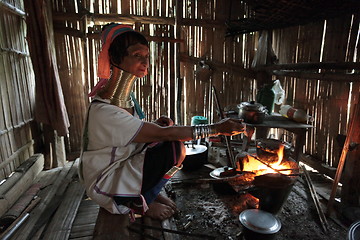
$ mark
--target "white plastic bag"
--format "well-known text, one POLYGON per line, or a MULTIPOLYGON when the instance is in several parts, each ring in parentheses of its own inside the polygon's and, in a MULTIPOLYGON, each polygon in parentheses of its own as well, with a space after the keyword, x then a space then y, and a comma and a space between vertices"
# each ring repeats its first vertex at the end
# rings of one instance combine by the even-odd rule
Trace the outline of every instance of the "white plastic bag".
POLYGON ((275 80, 272 89, 273 90, 275 94, 275 98, 274 103, 278 105, 280 105, 284 102, 285 96, 285 92, 282 87, 279 80, 275 80))

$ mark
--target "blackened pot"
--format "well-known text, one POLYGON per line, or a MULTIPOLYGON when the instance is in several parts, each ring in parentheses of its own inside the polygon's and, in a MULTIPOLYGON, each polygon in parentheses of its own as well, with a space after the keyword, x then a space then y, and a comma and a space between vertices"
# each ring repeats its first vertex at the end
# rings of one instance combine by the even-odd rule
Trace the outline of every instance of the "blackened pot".
POLYGON ((293 176, 290 177, 288 176, 276 173, 263 174, 265 175, 256 176, 253 182, 255 187, 248 192, 255 197, 259 199, 259 208, 266 211, 271 213, 276 214, 281 210, 283 205, 287 199, 296 181, 297 177, 293 176))
POLYGON ((188 171, 198 170, 199 169, 207 162, 208 158, 208 150, 207 146, 202 145, 188 144, 184 147, 186 147, 186 156, 183 162, 183 170, 188 171))

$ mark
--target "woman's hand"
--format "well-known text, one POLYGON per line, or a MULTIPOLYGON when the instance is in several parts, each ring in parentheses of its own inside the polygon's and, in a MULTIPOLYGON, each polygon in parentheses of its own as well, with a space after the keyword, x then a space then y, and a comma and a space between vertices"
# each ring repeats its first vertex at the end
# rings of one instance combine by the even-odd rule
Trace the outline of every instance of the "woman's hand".
POLYGON ((162 127, 169 126, 173 126, 174 124, 173 120, 165 116, 161 116, 161 117, 154 121, 154 123, 162 127))
POLYGON ((225 118, 215 124, 216 129, 219 134, 222 135, 230 136, 239 134, 244 132, 246 127, 246 125, 244 124, 242 119, 225 118))

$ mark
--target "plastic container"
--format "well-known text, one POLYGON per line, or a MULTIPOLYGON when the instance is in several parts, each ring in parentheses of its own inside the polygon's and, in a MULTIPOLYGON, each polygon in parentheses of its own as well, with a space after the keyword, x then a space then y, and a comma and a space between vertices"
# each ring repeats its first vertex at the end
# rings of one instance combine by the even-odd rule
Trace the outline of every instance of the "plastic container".
POLYGON ((271 114, 273 112, 274 106, 275 97, 275 93, 273 89, 273 84, 268 84, 259 90, 256 98, 257 102, 263 105, 267 109, 268 113, 269 114, 271 114))
POLYGON ((300 109, 297 109, 289 105, 282 105, 279 112, 282 116, 286 117, 300 123, 306 123, 309 121, 313 121, 313 118, 307 114, 304 110, 300 109))
POLYGON ((274 91, 275 95, 274 103, 278 105, 281 105, 283 102, 285 98, 285 92, 282 87, 279 80, 275 80, 272 89, 274 91))
POLYGON ((206 117, 200 116, 193 116, 191 120, 191 124, 192 126, 197 125, 204 124, 208 124, 208 119, 206 117))

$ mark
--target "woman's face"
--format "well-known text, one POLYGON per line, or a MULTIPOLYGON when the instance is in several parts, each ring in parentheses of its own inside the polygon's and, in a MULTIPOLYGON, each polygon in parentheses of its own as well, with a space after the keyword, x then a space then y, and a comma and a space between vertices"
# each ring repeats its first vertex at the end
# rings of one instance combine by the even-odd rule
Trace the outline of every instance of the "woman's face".
POLYGON ((124 58, 119 67, 124 70, 128 72, 133 74, 138 77, 143 77, 147 75, 148 74, 149 60, 149 50, 148 46, 138 43, 134 45, 132 45, 127 49, 128 53, 128 55, 124 57, 124 58))

